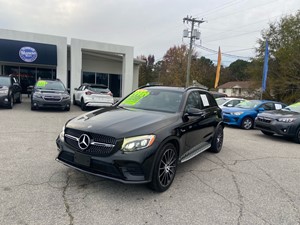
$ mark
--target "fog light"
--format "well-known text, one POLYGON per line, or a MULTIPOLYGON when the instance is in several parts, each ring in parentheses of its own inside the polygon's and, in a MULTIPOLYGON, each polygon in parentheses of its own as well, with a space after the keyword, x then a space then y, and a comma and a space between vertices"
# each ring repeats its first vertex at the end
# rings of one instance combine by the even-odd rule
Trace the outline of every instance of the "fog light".
POLYGON ((34 106, 37 106, 37 103, 34 103, 34 106))
POLYGON ((7 102, 8 102, 8 98, 5 98, 4 101, 7 102))

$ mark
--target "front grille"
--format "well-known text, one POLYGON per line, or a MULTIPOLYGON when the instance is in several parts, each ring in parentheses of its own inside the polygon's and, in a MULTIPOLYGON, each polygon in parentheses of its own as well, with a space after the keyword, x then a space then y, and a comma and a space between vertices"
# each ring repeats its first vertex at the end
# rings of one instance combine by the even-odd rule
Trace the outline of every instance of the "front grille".
POLYGON ((258 117, 257 120, 258 121, 265 123, 271 123, 272 119, 264 117, 258 117))
POLYGON ((43 97, 45 101, 49 101, 56 102, 61 101, 61 97, 59 96, 45 96, 43 97))
POLYGON ((66 128, 65 133, 65 139, 66 143, 73 147, 76 151, 88 153, 92 155, 103 156, 107 156, 111 155, 114 151, 114 146, 115 148, 117 140, 113 137, 106 136, 104 135, 87 132, 82 131, 68 128, 66 128), (94 142, 98 143, 96 144, 90 144, 88 148, 84 150, 80 149, 78 145, 78 140, 75 138, 79 139, 79 138, 82 134, 86 134, 90 137, 91 143, 94 142))

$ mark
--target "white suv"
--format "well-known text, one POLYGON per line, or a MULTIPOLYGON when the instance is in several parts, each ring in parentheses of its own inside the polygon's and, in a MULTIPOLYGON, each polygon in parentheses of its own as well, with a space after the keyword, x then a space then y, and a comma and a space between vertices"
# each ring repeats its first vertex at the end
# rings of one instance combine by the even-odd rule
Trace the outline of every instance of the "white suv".
POLYGON ((114 102, 113 95, 111 91, 109 90, 107 86, 99 84, 83 84, 78 88, 74 88, 75 91, 73 95, 73 104, 75 105, 79 105, 83 111, 88 107, 106 107, 111 106, 114 102))

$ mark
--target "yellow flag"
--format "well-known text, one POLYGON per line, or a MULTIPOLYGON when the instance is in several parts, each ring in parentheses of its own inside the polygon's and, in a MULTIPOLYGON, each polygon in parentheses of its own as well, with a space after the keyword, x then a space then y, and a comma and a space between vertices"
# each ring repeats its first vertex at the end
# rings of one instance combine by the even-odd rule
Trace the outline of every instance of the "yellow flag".
POLYGON ((216 76, 214 88, 217 88, 218 86, 220 75, 221 60, 221 51, 219 46, 218 57, 217 68, 216 72, 216 76))

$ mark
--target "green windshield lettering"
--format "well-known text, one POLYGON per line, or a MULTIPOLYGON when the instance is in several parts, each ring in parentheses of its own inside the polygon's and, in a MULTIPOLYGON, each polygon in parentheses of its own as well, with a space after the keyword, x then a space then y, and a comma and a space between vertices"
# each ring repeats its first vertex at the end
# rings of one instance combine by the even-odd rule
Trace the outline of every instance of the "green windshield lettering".
POLYGON ((45 87, 46 86, 48 82, 46 81, 41 80, 39 81, 38 81, 36 86, 39 87, 45 87))
POLYGON ((123 104, 128 105, 133 105, 137 104, 140 100, 144 98, 150 94, 150 92, 146 90, 137 90, 128 97, 127 97, 123 103, 123 104))

